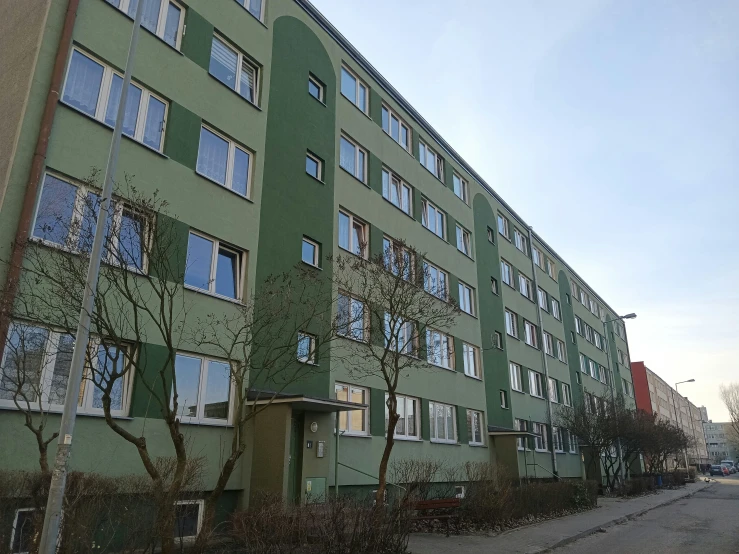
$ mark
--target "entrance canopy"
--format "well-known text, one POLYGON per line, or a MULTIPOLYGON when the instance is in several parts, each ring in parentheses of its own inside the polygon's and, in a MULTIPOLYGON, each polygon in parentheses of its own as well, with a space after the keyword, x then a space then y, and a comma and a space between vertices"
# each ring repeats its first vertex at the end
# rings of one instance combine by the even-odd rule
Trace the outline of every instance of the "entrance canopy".
POLYGON ((314 412, 336 412, 368 409, 368 405, 364 404, 332 399, 314 397, 298 394, 276 393, 272 391, 262 391, 254 390, 249 392, 247 399, 247 405, 284 404, 290 404, 293 410, 302 410, 314 412))

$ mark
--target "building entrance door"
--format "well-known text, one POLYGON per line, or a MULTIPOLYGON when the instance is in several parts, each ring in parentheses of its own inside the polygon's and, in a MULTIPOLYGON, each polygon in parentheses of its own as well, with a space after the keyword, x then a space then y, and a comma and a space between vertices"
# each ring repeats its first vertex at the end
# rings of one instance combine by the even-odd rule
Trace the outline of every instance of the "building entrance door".
POLYGON ((288 499, 296 504, 300 503, 302 478, 303 424, 304 419, 302 414, 291 417, 291 425, 290 446, 288 472, 288 499))

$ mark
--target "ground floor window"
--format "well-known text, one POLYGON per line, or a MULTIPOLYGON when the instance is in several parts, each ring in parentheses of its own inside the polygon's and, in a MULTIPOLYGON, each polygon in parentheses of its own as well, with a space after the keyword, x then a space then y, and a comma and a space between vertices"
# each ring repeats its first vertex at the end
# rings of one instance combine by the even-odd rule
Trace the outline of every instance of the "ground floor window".
POLYGON ((31 548, 34 535, 34 508, 28 508, 26 509, 20 509, 16 510, 11 533, 10 548, 10 553, 15 554, 28 553, 31 548))
POLYGON ((483 416, 482 412, 473 410, 467 410, 468 441, 472 445, 483 445, 483 416))
MULTIPOLYGON (((358 410, 343 411, 338 413, 339 423, 339 430, 349 435, 368 435, 367 410, 358 410)), ((369 392, 367 388, 337 382, 335 385, 335 395, 337 400, 357 403, 362 404, 366 404, 369 397, 369 392)))
POLYGON ((444 404, 436 402, 429 402, 430 439, 437 442, 456 442, 456 432, 455 411, 454 406, 444 404))

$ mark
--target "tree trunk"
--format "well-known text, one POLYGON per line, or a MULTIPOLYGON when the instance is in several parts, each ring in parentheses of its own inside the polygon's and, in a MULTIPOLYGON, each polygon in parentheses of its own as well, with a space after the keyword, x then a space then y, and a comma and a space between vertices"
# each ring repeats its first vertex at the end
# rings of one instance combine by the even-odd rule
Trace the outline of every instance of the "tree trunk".
POLYGON ((386 443, 381 460, 378 473, 378 488, 376 493, 375 502, 376 507, 384 506, 384 501, 385 491, 387 487, 387 480, 386 476, 389 460, 394 443, 394 431, 399 418, 396 410, 390 408, 389 413, 386 443))

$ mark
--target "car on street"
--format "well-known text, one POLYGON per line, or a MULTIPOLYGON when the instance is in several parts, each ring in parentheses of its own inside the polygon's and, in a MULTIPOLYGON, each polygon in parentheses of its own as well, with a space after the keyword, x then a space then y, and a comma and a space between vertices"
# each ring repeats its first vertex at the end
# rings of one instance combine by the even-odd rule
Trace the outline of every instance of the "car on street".
POLYGON ((723 466, 719 465, 712 465, 710 469, 710 475, 712 476, 716 475, 720 476, 723 475, 723 466))

